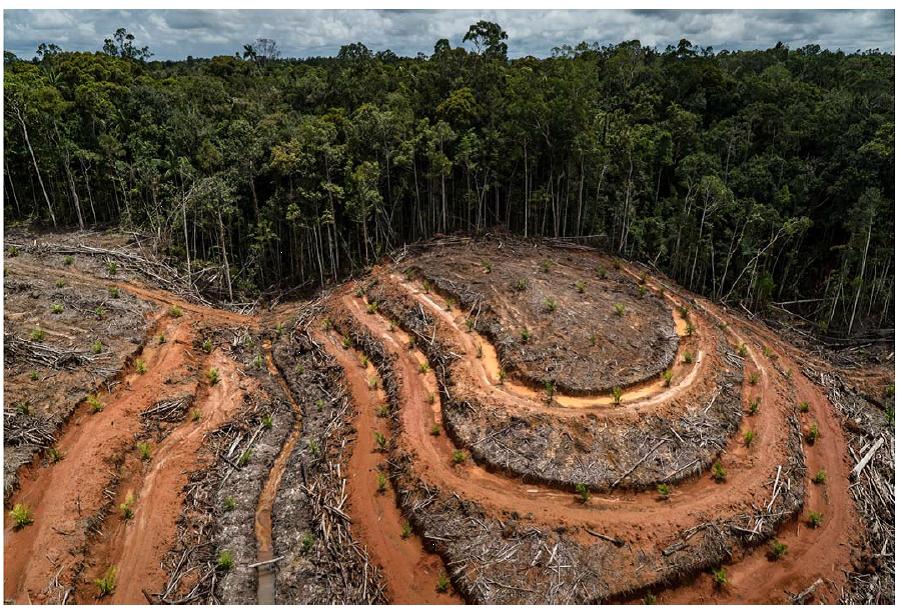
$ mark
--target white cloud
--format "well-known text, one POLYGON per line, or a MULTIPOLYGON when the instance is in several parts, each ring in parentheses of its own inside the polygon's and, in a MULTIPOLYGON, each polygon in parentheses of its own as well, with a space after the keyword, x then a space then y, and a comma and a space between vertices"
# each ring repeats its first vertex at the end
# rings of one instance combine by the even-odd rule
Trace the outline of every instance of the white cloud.
POLYGON ((664 47, 685 38, 702 47, 711 46, 716 50, 766 48, 780 41, 794 47, 810 44, 848 51, 875 47, 894 52, 894 12, 889 10, 832 11, 828 10, 743 11, 677 10, 465 10, 4 10, 5 49, 29 59, 40 42, 56 42, 66 50, 93 51, 102 48, 103 40, 121 26, 135 34, 139 45, 148 45, 157 59, 183 59, 187 54, 199 57, 233 53, 257 37, 275 38, 285 57, 335 54, 343 44, 361 41, 374 51, 389 48, 399 55, 430 54, 437 39, 446 38, 458 46, 470 24, 482 19, 498 22, 509 34, 510 56, 546 56, 556 46, 584 41, 611 44, 638 38, 644 45, 664 47))

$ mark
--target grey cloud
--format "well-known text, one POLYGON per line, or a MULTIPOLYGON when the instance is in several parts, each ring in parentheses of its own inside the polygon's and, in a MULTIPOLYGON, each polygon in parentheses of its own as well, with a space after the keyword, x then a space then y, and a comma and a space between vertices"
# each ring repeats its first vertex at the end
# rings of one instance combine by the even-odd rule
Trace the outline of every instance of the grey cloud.
POLYGON ((685 38, 702 47, 711 46, 716 50, 768 48, 780 40, 792 48, 815 43, 824 48, 849 50, 875 48, 894 53, 894 12, 890 10, 724 10, 416 10, 8 10, 4 11, 5 50, 30 59, 41 42, 54 42, 69 51, 95 51, 120 26, 136 35, 138 45, 148 45, 157 59, 182 59, 188 55, 200 57, 234 53, 259 36, 275 39, 286 58, 335 54, 343 44, 360 41, 375 51, 389 48, 399 55, 431 54, 436 40, 447 37, 453 45, 461 44, 469 25, 481 19, 498 22, 509 34, 510 57, 547 56, 553 47, 585 41, 609 44, 638 38, 644 45, 664 47, 685 38))

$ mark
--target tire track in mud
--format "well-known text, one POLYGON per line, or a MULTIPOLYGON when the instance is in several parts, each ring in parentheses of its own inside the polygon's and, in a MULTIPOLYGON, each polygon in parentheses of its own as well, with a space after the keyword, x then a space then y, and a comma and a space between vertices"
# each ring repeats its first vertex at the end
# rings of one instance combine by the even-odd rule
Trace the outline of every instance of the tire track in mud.
MULTIPOLYGON (((268 372, 277 379, 286 399, 295 413, 295 422, 287 438, 284 442, 264 484, 260 494, 254 520, 254 528, 257 544, 257 562, 269 562, 274 560, 272 530, 272 510, 277 492, 292 452, 301 434, 303 413, 301 407, 296 403, 286 382, 272 360, 271 342, 267 339, 262 343, 268 372)), ((257 603, 261 605, 270 605, 275 603, 275 584, 276 572, 273 563, 257 567, 258 584, 257 595, 257 603)))
POLYGON ((374 446, 374 430, 389 439, 390 432, 386 417, 375 412, 388 402, 377 370, 370 361, 363 368, 362 355, 358 350, 343 347, 341 337, 334 332, 318 338, 342 368, 346 385, 358 409, 356 422, 357 436, 348 467, 348 493, 350 497, 350 514, 355 518, 352 526, 374 560, 382 568, 389 601, 394 604, 437 604, 460 603, 460 598, 451 592, 439 593, 434 586, 442 569, 441 557, 427 551, 419 537, 403 529, 408 526, 399 508, 394 487, 388 484, 382 489, 378 477, 383 459, 382 454, 374 446), (378 385, 378 390, 371 388, 373 379, 378 385))

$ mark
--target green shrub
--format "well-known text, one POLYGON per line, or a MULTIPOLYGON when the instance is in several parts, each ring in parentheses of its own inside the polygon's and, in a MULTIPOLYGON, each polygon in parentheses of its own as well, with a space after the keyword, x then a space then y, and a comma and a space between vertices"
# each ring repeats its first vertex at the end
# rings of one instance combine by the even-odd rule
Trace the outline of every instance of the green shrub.
POLYGON ((386 404, 381 404, 378 408, 378 416, 382 418, 384 418, 388 417, 390 413, 389 406, 386 404))
POLYGON ((453 462, 456 464, 462 464, 467 458, 466 453, 460 450, 455 450, 452 455, 453 462))
POLYGON ((545 300, 545 305, 547 308, 549 312, 554 313, 557 308, 557 304, 553 298, 547 297, 545 300))
POLYGON ((694 359, 694 354, 690 351, 685 351, 683 355, 684 362, 688 364, 692 363, 694 359))
POLYGON ((612 389, 612 394, 615 404, 620 404, 621 399, 622 395, 622 389, 618 386, 614 386, 612 389))
POLYGON ((18 502, 8 514, 14 526, 14 529, 20 529, 33 523, 32 509, 27 505, 18 502))
POLYGON ((20 413, 26 416, 30 415, 30 400, 26 399, 16 403, 16 410, 20 413))
POLYGON ((381 433, 377 431, 374 431, 374 435, 377 445, 378 443, 379 448, 384 449, 386 446, 387 438, 381 433))
POLYGON ((330 330, 332 328, 333 324, 330 318, 326 317, 323 321, 323 328, 326 332, 330 330))
POLYGON ((748 349, 746 345, 747 344, 741 343, 738 350, 739 355, 743 357, 747 356, 748 352, 748 349))
POLYGON ((749 447, 753 443, 755 436, 752 430, 748 430, 744 433, 743 438, 745 446, 749 447))
POLYGON ((88 402, 91 407, 91 412, 96 413, 101 411, 105 408, 105 404, 101 402, 97 396, 93 394, 89 394, 87 397, 88 402))
POLYGON ((661 375, 663 381, 665 386, 669 387, 674 376, 674 372, 671 370, 665 370, 661 375))
POLYGON ((552 382, 546 380, 545 385, 545 391, 548 397, 548 398, 552 399, 553 396, 555 392, 555 388, 552 382))
POLYGON ((307 552, 311 550, 313 546, 315 538, 311 533, 306 533, 301 539, 301 548, 303 552, 307 552))
POLYGON ((759 378, 759 373, 757 372, 751 372, 749 376, 749 384, 754 385, 758 382, 759 378))
POLYGON ((304 368, 302 364, 297 364, 295 368, 296 373, 301 374, 303 374, 305 369, 304 368))
POLYGON ((93 580, 98 589, 98 596, 102 598, 113 593, 116 587, 116 567, 111 565, 101 578, 93 580))
POLYGON ((467 329, 467 331, 472 331, 472 330, 474 326, 474 320, 472 319, 468 319, 464 321, 467 329))
POLYGON ((725 468, 720 461, 716 461, 712 467, 713 477, 715 481, 721 483, 727 480, 727 472, 725 468))
POLYGON ((173 304, 169 310, 170 315, 175 318, 180 318, 183 314, 183 309, 179 306, 177 304, 173 304))
POLYGON ((50 448, 48 452, 49 454, 49 460, 51 464, 61 461, 65 458, 65 454, 62 453, 55 448, 50 448))
POLYGON ((408 522, 406 523, 405 523, 401 531, 401 538, 406 539, 408 539, 412 532, 412 527, 408 522))
POLYGON ((769 554, 772 559, 777 560, 783 558, 787 553, 787 545, 779 542, 776 538, 770 542, 770 550, 769 554))
POLYGON ((717 569, 719 570, 714 569, 713 571, 714 583, 717 587, 721 587, 727 584, 727 577, 726 572, 724 568, 717 569))
POLYGON ((814 511, 809 511, 807 516, 809 525, 813 528, 817 528, 821 525, 823 518, 823 513, 814 511))
POLYGON ((445 299, 445 308, 447 311, 451 311, 455 305, 455 299, 451 298, 447 298, 449 299, 445 299))
POLYGON ((448 577, 446 573, 442 572, 438 577, 436 587, 439 592, 446 592, 449 588, 450 582, 448 577))
POLYGON ((311 454, 315 455, 319 455, 319 447, 315 439, 309 439, 307 443, 308 448, 311 454))
POLYGON ((826 480, 826 470, 819 470, 812 479, 815 484, 824 484, 826 480))
POLYGON ((600 265, 597 270, 597 274, 599 279, 604 280, 607 276, 607 272, 606 268, 602 265, 600 265))
POLYGON ((103 348, 102 344, 99 340, 97 341, 91 345, 91 349, 92 353, 96 354, 100 354, 101 353, 103 348))
POLYGON ((342 342, 344 349, 349 349, 352 345, 352 341, 350 337, 344 337, 343 341, 342 342))
POLYGON ((261 355, 258 354, 255 358, 254 361, 254 367, 257 369, 262 369, 264 365, 264 361, 261 355))
POLYGON ((318 399, 315 404, 316 405, 316 409, 317 411, 321 411, 325 408, 325 404, 324 400, 320 399, 318 399))
POLYGON ((648 592, 645 597, 643 601, 644 606, 645 605, 655 605, 657 600, 656 596, 651 592, 648 592))
POLYGON ((815 420, 810 425, 809 431, 807 433, 806 438, 807 442, 811 445, 815 444, 820 435, 818 424, 815 420))
POLYGON ((196 422, 201 420, 202 417, 202 413, 197 409, 195 408, 190 410, 190 417, 192 421, 196 422))
POLYGON ((139 374, 144 374, 147 370, 145 361, 141 358, 137 358, 136 361, 136 369, 139 374))
POLYGON ((518 279, 515 286, 516 290, 521 291, 525 291, 527 288, 528 284, 528 280, 526 279, 518 279))
POLYGON ((117 273, 118 267, 116 263, 114 262, 110 262, 107 267, 107 268, 109 275, 116 275, 117 273))
POLYGON ((140 453, 142 461, 148 461, 152 458, 150 446, 147 442, 138 442, 136 446, 140 453))
POLYGON ((384 474, 380 473, 377 473, 377 491, 383 494, 386 490, 388 481, 384 474))
POLYGON ((159 344, 165 344, 166 342, 166 338, 163 332, 158 335, 158 340, 159 344))
POLYGON ((669 498, 670 490, 667 484, 660 483, 656 485, 657 490, 660 496, 664 498, 669 498))
POLYGON ((225 570, 229 570, 234 567, 234 562, 232 554, 229 550, 223 550, 220 554, 217 560, 217 565, 219 569, 225 570))
POLYGON ((203 342, 201 346, 202 352, 203 350, 206 354, 210 354, 213 348, 213 346, 212 341, 208 338, 203 341, 203 342))
POLYGON ((684 305, 680 305, 678 308, 679 313, 682 318, 687 319, 689 315, 689 313, 688 308, 684 305))
POLYGON ((73 257, 69 255, 68 255, 64 257, 64 263, 67 267, 68 266, 72 265, 74 261, 73 257))
POLYGON ((14 258, 18 256, 19 252, 18 248, 14 246, 10 245, 7 251, 7 256, 10 258, 14 258))
POLYGON ((33 370, 29 372, 29 377, 31 381, 36 381, 40 378, 37 372, 33 370))
POLYGON ((372 314, 376 313, 378 305, 377 302, 372 301, 374 302, 369 303, 367 307, 367 313, 372 314))
POLYGON ((441 431, 440 425, 436 424, 432 424, 430 431, 431 436, 439 436, 440 434, 440 429, 441 431))
POLYGON ((224 505, 224 509, 229 512, 234 510, 236 504, 235 499, 230 495, 225 498, 224 505))
POLYGON ((238 460, 238 464, 243 467, 248 465, 252 457, 252 449, 248 447, 241 455, 238 460))
POLYGON ((619 316, 623 316, 625 312, 625 307, 624 305, 620 303, 616 303, 615 305, 614 303, 614 309, 615 313, 619 316))
POLYGON ((105 308, 101 305, 100 305, 95 308, 94 312, 98 317, 98 318, 102 320, 105 316, 106 310, 105 312, 105 308))
POLYGON ((56 287, 61 289, 62 288, 66 285, 65 284, 64 280, 60 279, 59 278, 56 282, 56 287))
POLYGON ((581 503, 585 504, 589 501, 591 496, 590 491, 585 484, 581 483, 575 484, 575 492, 579 495, 581 503))
POLYGON ((759 409, 760 398, 756 397, 750 402, 749 406, 751 415, 754 415, 758 413, 759 409))
POLYGON ((578 292, 583 294, 585 291, 586 286, 584 282, 582 281, 577 281, 575 285, 578 292))
POLYGON ((54 314, 58 314, 62 313, 63 309, 63 305, 59 304, 52 304, 51 307, 51 312, 54 314))
POLYGON ((109 293, 112 298, 116 299, 120 298, 120 295, 119 288, 114 286, 109 288, 109 293))
POLYGON ((272 414, 265 414, 262 418, 262 423, 263 427, 268 429, 272 427, 273 419, 271 415, 272 414))
POLYGON ((206 373, 206 376, 208 380, 210 385, 215 385, 219 380, 219 375, 218 371, 215 367, 211 367, 206 373))
POLYGON ((690 322, 688 322, 685 327, 685 332, 687 336, 693 336, 696 330, 694 324, 690 322))
POLYGON ((133 492, 129 491, 126 495, 125 501, 121 503, 119 508, 122 512, 123 519, 128 520, 133 516, 134 512, 132 506, 134 501, 134 497, 133 492))
POLYGON ((41 342, 45 338, 45 334, 43 330, 39 328, 37 329, 32 329, 30 332, 31 339, 36 342, 41 342))

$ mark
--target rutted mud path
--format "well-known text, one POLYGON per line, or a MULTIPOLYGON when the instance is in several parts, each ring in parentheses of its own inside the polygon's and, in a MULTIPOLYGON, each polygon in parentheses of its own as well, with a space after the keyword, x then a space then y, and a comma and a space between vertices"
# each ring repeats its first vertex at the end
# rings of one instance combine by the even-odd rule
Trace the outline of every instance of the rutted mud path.
MULTIPOLYGON (((105 286, 114 285, 159 305, 178 305, 184 313, 174 318, 164 307, 156 311, 140 355, 146 369, 143 374, 132 367, 120 374, 120 381, 95 394, 104 407, 98 412, 84 400, 60 431, 54 448, 65 457, 44 469, 36 462, 24 475, 11 503, 24 503, 32 507, 34 523, 15 532, 7 514, 4 518, 4 598, 25 602, 96 602, 97 590, 92 581, 116 566, 116 588, 102 600, 117 603, 145 603, 144 590, 157 590, 166 580, 159 562, 174 538, 181 507, 181 490, 191 469, 200 466, 198 453, 204 434, 229 418, 242 398, 231 361, 217 354, 202 363, 196 361, 191 352, 196 322, 249 322, 246 317, 187 303, 159 290, 145 288, 136 283, 107 281, 76 271, 54 270, 55 275, 76 276, 82 281, 105 286), (189 396, 201 419, 181 422, 158 444, 144 435, 141 414, 159 400, 178 394, 189 396), (208 392, 202 379, 205 366, 219 366, 220 382, 208 392), (135 444, 144 439, 150 444, 150 458, 143 461, 135 444), (130 496, 131 519, 119 507, 130 496), (167 339, 163 344, 157 340, 160 333, 167 339)), ((38 265, 24 264, 39 273, 48 271, 38 265)))
POLYGON ((398 507, 395 491, 389 483, 381 489, 378 477, 384 457, 377 447, 374 432, 390 437, 387 419, 377 411, 388 404, 377 369, 368 361, 363 367, 363 355, 356 350, 343 348, 342 337, 333 332, 321 337, 321 342, 343 368, 345 382, 359 410, 356 423, 357 435, 348 469, 348 493, 350 497, 350 511, 354 518, 352 527, 371 555, 384 571, 388 599, 394 604, 437 604, 460 603, 460 597, 451 593, 439 593, 434 585, 443 569, 440 557, 426 550, 421 539, 409 530, 404 533, 406 522, 398 507), (378 388, 373 389, 373 380, 378 388))
MULTIPOLYGON (((288 437, 283 444, 261 491, 255 515, 254 529, 257 542, 257 562, 268 562, 274 559, 272 532, 272 509, 277 491, 291 454, 302 431, 302 409, 294 400, 287 384, 272 360, 271 341, 267 340, 262 344, 268 372, 277 379, 287 400, 295 413, 295 422, 288 437)), ((257 604, 275 604, 275 565, 267 564, 257 568, 258 579, 257 604)))

